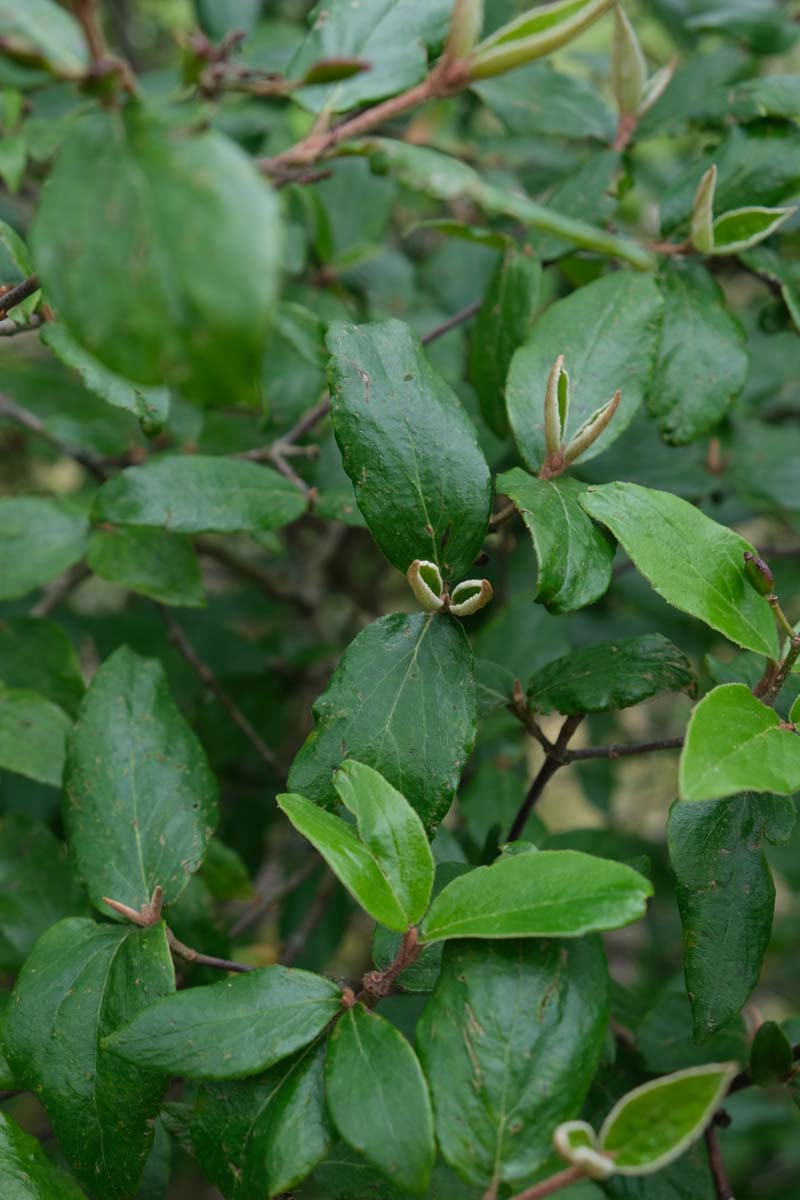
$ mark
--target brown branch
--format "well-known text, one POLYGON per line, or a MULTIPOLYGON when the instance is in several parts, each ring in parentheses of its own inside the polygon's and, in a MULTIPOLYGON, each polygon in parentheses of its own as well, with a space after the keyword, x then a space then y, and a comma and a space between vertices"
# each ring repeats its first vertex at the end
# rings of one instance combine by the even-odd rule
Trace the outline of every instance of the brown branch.
POLYGON ((21 282, 0 295, 0 318, 5 318, 11 310, 23 302, 39 289, 40 283, 37 275, 33 274, 21 282))
POLYGON ((369 1007, 373 1007, 394 991, 395 982, 402 973, 417 960, 423 947, 419 944, 417 929, 411 926, 403 936, 399 949, 393 961, 385 969, 372 971, 365 974, 362 980, 362 987, 355 999, 369 1007))
POLYGON ((302 951, 307 940, 313 933, 324 916, 328 906, 329 899, 335 889, 336 879, 330 872, 326 871, 319 883, 316 894, 298 927, 287 941, 280 958, 281 965, 291 966, 302 951))
POLYGON ((96 68, 108 58, 109 50, 100 22, 98 7, 95 0, 76 0, 73 4, 73 10, 78 21, 81 26, 93 64, 96 68))
MULTIPOLYGON (((727 1095, 730 1095, 753 1086, 755 1082, 749 1069, 744 1069, 735 1076, 731 1082, 728 1089, 727 1095)), ((794 1062, 800 1062, 800 1043, 792 1048, 792 1057, 794 1062)))
POLYGON ((677 749, 682 748, 684 741, 683 734, 675 737, 628 745, 622 744, 612 744, 600 747, 583 748, 564 751, 563 760, 565 764, 577 761, 605 758, 613 759, 664 750, 677 749))
POLYGON ((218 701, 255 749, 264 763, 273 771, 280 771, 277 758, 271 749, 265 744, 248 719, 224 689, 214 673, 200 657, 182 628, 163 604, 157 603, 156 607, 166 627, 169 639, 202 681, 212 692, 218 701))
POLYGON ((583 714, 566 717, 553 747, 552 753, 546 753, 545 761, 533 781, 513 821, 507 840, 513 841, 519 838, 533 809, 551 778, 564 763, 561 757, 570 739, 582 721, 583 714))
POLYGON ((585 1180, 585 1174, 579 1166, 572 1166, 516 1195, 511 1200, 542 1200, 560 1190, 578 1182, 585 1180))
POLYGON ((169 946, 173 952, 191 964, 237 973, 246 973, 256 969, 251 965, 204 954, 189 947, 177 939, 168 927, 166 933, 169 946))
POLYGON ((99 482, 105 481, 107 473, 101 463, 92 455, 82 450, 71 447, 50 432, 38 416, 6 395, 0 395, 0 416, 9 419, 32 433, 48 444, 60 454, 76 461, 99 482))
MULTIPOLYGON (((112 898, 103 897, 103 902, 132 923, 142 928, 150 927, 162 919, 163 888, 156 886, 150 902, 143 905, 139 911, 112 898)), ((245 973, 255 969, 253 966, 203 954, 179 941, 170 929, 166 926, 166 936, 169 947, 176 954, 192 964, 202 965, 221 970, 241 973, 245 973)))
POLYGON ((495 513, 490 520, 488 528, 490 532, 494 532, 502 525, 517 514, 517 509, 515 505, 510 502, 495 513))
POLYGON ((423 345, 428 345, 468 320, 478 312, 482 304, 482 300, 476 300, 466 306, 422 336, 421 341, 423 345))
POLYGON ((9 317, 0 320, 0 337, 8 338, 36 331, 43 323, 43 319, 39 313, 33 313, 26 323, 19 323, 16 319, 9 317))
POLYGON ((45 593, 41 599, 31 608, 30 615, 40 619, 48 617, 79 585, 91 575, 89 568, 83 563, 77 563, 68 569, 62 576, 46 586, 45 593))
POLYGON ((734 1200, 734 1196, 722 1156, 715 1128, 711 1123, 705 1129, 704 1136, 709 1166, 712 1178, 716 1200, 734 1200))

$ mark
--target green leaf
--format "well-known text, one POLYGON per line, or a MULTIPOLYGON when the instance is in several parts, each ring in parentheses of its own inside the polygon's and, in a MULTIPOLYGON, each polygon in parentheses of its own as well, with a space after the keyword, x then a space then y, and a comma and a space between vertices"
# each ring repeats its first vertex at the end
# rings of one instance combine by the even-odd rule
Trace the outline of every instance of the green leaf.
POLYGON ((340 989, 333 982, 309 972, 275 965, 233 976, 211 985, 191 988, 167 997, 141 1011, 133 1021, 107 1039, 104 1048, 130 1062, 194 1079, 221 1080, 257 1074, 312 1042, 340 1010, 340 989))
POLYGON ((527 247, 521 251, 512 243, 506 250, 491 279, 471 334, 469 368, 470 379, 478 395, 481 414, 489 428, 500 438, 508 433, 508 420, 505 404, 506 379, 513 354, 526 338, 536 312, 541 280, 541 265, 527 247))
POLYGON ((490 77, 500 74, 550 53, 570 41, 607 11, 614 0, 552 0, 552 2, 538 6, 498 29, 475 48, 468 61, 471 79, 490 77))
POLYGON ((425 1192, 435 1157, 433 1122, 427 1085, 416 1055, 404 1037, 385 1019, 357 1004, 341 1017, 330 1035, 325 1075, 328 1110, 341 1136, 389 1179, 400 1187, 415 1194, 425 1192))
POLYGON ((41 332, 41 340, 65 365, 77 371, 85 387, 112 405, 133 413, 140 422, 145 433, 150 434, 158 433, 166 422, 169 412, 169 394, 166 388, 140 386, 108 369, 80 345, 66 327, 51 321, 44 326, 41 332))
POLYGON ((794 1062, 791 1042, 785 1033, 775 1021, 765 1021, 758 1027, 751 1046, 750 1067, 751 1074, 757 1085, 766 1086, 784 1078, 791 1072, 794 1062))
POLYGON ((269 186, 239 147, 217 132, 196 133, 160 123, 142 105, 130 102, 123 110, 94 111, 72 122, 34 221, 31 246, 46 296, 79 344, 113 372, 147 386, 169 384, 190 397, 211 404, 257 401, 260 393, 260 371, 268 320, 277 290, 282 238, 278 204, 269 186))
POLYGON ((102 486, 94 499, 93 520, 162 528, 174 533, 260 531, 276 529, 295 519, 305 511, 306 501, 301 491, 282 476, 269 468, 242 459, 197 455, 166 455, 143 466, 128 468, 102 486))
POLYGON ((0 599, 12 599, 24 595, 61 574, 81 558, 85 548, 87 523, 85 517, 53 500, 32 496, 0 497, 0 558, 4 564, 0 582, 0 599))
POLYGON ((654 1173, 675 1160, 700 1136, 722 1100, 737 1069, 736 1063, 693 1067, 644 1084, 625 1095, 612 1109, 601 1128, 599 1138, 601 1151, 613 1155, 615 1172, 624 1175, 640 1175, 654 1173))
POLYGON ((397 614, 382 617, 365 628, 347 648, 326 689, 313 705, 315 728, 293 762, 287 786, 321 805, 330 806, 336 799, 332 773, 347 756, 374 767, 408 799, 430 833, 447 812, 475 740, 476 708, 472 654, 461 626, 451 617, 397 614))
MULTIPOLYGON (((620 171, 622 156, 611 148, 593 154, 548 192, 547 201, 548 207, 562 217, 580 219, 598 226, 605 226, 611 222, 617 205, 615 197, 616 187, 615 181, 620 171)), ((567 255, 574 248, 569 240, 553 235, 533 234, 531 240, 534 250, 544 262, 567 255)))
POLYGON ((149 901, 156 885, 163 888, 165 905, 175 901, 201 863, 217 819, 217 787, 200 744, 171 699, 162 665, 121 647, 99 668, 80 708, 79 719, 69 738, 65 788, 64 820, 69 844, 77 871, 97 907, 106 896, 138 910, 149 901))
POLYGON ((692 1015, 683 972, 667 983, 636 1027, 636 1047, 649 1074, 658 1074, 729 1059, 745 1064, 749 1054, 749 1038, 741 1017, 735 1017, 719 1031, 699 1044, 694 1040, 692 1015))
POLYGON ((565 714, 599 712, 630 707, 661 693, 687 691, 694 695, 696 682, 691 664, 685 654, 659 633, 613 642, 603 643, 572 652, 549 663, 532 677, 528 689, 528 698, 532 706, 544 712, 555 711, 565 714))
POLYGON ((762 276, 776 283, 780 289, 786 307, 796 328, 800 331, 800 263, 788 259, 767 247, 760 245, 756 248, 740 252, 739 256, 742 263, 762 276))
POLYGON ((714 238, 713 253, 717 255, 734 254, 751 248, 771 235, 797 211, 796 207, 786 208, 772 208, 761 206, 752 206, 729 211, 717 218, 713 224, 713 234, 714 238))
POLYGON ((315 846, 335 874, 355 899, 374 919, 394 930, 404 931, 410 923, 397 896, 370 851, 359 838, 352 826, 299 794, 282 794, 277 797, 278 804, 298 831, 315 846))
MULTIPOLYGON (((0 1089, 18 1091, 17 1081, 6 1057, 3 1045, 3 1031, 6 1019, 9 1011, 12 998, 11 990, 2 990, 0 994, 0 1089)), ((0 1171, 0 1179, 3 1176, 0 1171)))
POLYGON ((39 936, 64 917, 84 913, 87 907, 83 893, 75 881, 64 848, 45 826, 24 813, 10 813, 0 820, 0 970, 14 972, 21 967, 39 936))
POLYGON ((448 30, 452 0, 375 0, 355 8, 348 0, 323 0, 308 14, 313 27, 290 63, 289 74, 292 79, 300 78, 317 62, 330 59, 355 58, 367 62, 369 69, 333 85, 302 88, 296 95, 300 102, 314 111, 325 110, 340 112, 399 93, 419 82, 426 75, 428 49, 441 45, 448 30))
POLYGON ((552 1134, 556 1124, 579 1113, 603 1049, 608 1013, 608 975, 600 939, 568 942, 458 942, 447 945, 438 984, 420 1019, 417 1035, 420 1055, 432 1091, 438 1140, 445 1159, 468 1181, 482 1188, 500 1182, 518 1185, 529 1178, 552 1155, 552 1134))
POLYGON ((713 688, 694 708, 688 726, 680 762, 680 796, 682 801, 702 801, 733 795, 741 791, 791 793, 800 789, 800 734, 784 725, 775 711, 758 700, 744 684, 732 683, 713 688))
MULTIPOLYGON (((5 222, 0 220, 0 245, 6 250, 8 257, 17 269, 18 279, 14 282, 20 282, 34 273, 35 269, 32 256, 26 244, 14 228, 5 222)), ((35 310, 41 298, 41 291, 37 290, 30 296, 12 309, 13 317, 18 320, 22 315, 27 319, 35 310)))
POLYGON ((74 647, 60 626, 48 620, 21 616, 3 618, 0 622, 0 679, 11 688, 30 688, 74 716, 85 689, 80 662, 74 647))
POLYGON ((73 16, 53 0, 0 0, 0 43, 4 54, 38 66, 44 66, 57 75, 68 78, 80 78, 89 68, 88 50, 82 30, 73 16))
POLYGON ((555 613, 570 612, 595 602, 603 596, 610 584, 616 542, 606 531, 591 521, 579 504, 579 498, 587 489, 587 485, 568 476, 544 481, 517 467, 497 477, 497 489, 511 498, 520 512, 531 535, 538 563, 536 600, 555 613))
POLYGON ((66 736, 72 724, 71 719, 55 704, 29 689, 8 689, 0 682, 0 767, 54 787, 60 787, 63 774, 66 736))
POLYGON ((548 376, 557 357, 563 354, 570 381, 570 410, 568 438, 620 389, 622 400, 609 426, 583 456, 582 462, 599 454, 627 428, 647 392, 657 351, 663 301, 652 278, 617 271, 582 287, 567 298, 554 302, 537 321, 527 342, 514 356, 507 383, 507 402, 510 422, 519 451, 530 470, 539 471, 546 454, 543 419, 544 398, 548 376))
POLYGON ((202 607, 206 603, 199 563, 190 538, 155 528, 126 526, 93 529, 90 536, 86 557, 87 565, 97 576, 165 604, 189 607, 202 607))
POLYGON ((469 569, 486 535, 491 509, 492 493, 490 473, 477 441, 477 433, 454 393, 430 364, 417 337, 404 323, 394 320, 363 326, 334 323, 328 336, 333 423, 346 472, 352 480, 358 504, 382 552, 403 573, 415 559, 434 561, 448 579, 458 579, 469 569))
POLYGON ((355 816, 360 837, 388 884, 409 925, 416 923, 427 909, 434 880, 435 866, 425 829, 417 813, 404 797, 378 772, 366 765, 352 760, 345 760, 334 775, 334 785, 343 804, 355 816))
POLYGON ((37 1139, 24 1132, 4 1113, 0 1113, 0 1187, 5 1200, 84 1200, 84 1194, 74 1180, 52 1163, 45 1153, 37 1139))
POLYGON ((669 445, 682 445, 694 441, 717 425, 746 384, 749 362, 740 326, 726 309, 722 289, 700 263, 687 261, 682 264, 667 262, 659 281, 664 301, 664 317, 657 365, 648 395, 648 409, 657 419, 660 432, 669 445))
POLYGON ((325 1043, 311 1046, 272 1068, 267 1074, 243 1081, 205 1085, 199 1090, 191 1124, 192 1147, 205 1176, 220 1189, 226 1200, 258 1200, 288 1192, 308 1175, 327 1154, 332 1142, 329 1119, 325 1110, 324 1069, 325 1043))
POLYGON ((486 716, 513 703, 515 678, 514 674, 506 668, 487 659, 476 658, 474 663, 478 709, 480 716, 486 716))
POLYGON ((592 518, 604 524, 615 535, 635 565, 668 604, 699 619, 740 646, 776 658, 778 649, 774 620, 767 602, 750 588, 744 574, 743 553, 754 548, 732 530, 711 520, 693 505, 674 495, 633 484, 617 482, 589 489, 579 501, 592 518))
POLYGON ((686 987, 692 1009, 695 1039, 702 1043, 726 1025, 743 1007, 758 982, 772 927, 775 889, 762 844, 767 834, 761 808, 765 798, 743 795, 728 799, 689 804, 678 802, 671 807, 667 828, 670 859, 676 882, 676 895, 683 928, 683 952, 686 987))
POLYGON ((420 940, 427 942, 451 938, 578 937, 591 931, 616 928, 639 919, 645 912, 647 898, 653 893, 651 883, 625 865, 573 851, 548 851, 501 858, 492 865, 480 867, 450 883, 434 901, 420 929, 420 940))
POLYGON ((589 137, 605 142, 613 141, 615 126, 613 115, 596 90, 582 78, 556 71, 550 63, 536 63, 498 77, 482 80, 471 88, 503 123, 511 134, 522 137, 535 137, 542 134, 583 139, 589 137))
POLYGON ((204 32, 213 40, 220 41, 230 32, 240 30, 249 34, 261 15, 262 7, 262 0, 193 0, 199 23, 204 32))
POLYGON ((51 927, 38 941, 17 980, 13 1006, 4 1029, 6 1052, 22 1087, 33 1091, 45 1108, 62 1153, 89 1195, 97 1200, 123 1200, 137 1187, 153 1138, 153 1125, 167 1081, 164 1075, 123 1065, 102 1048, 102 1040, 152 1001, 174 989, 174 971, 162 923, 140 932, 75 917, 51 927))

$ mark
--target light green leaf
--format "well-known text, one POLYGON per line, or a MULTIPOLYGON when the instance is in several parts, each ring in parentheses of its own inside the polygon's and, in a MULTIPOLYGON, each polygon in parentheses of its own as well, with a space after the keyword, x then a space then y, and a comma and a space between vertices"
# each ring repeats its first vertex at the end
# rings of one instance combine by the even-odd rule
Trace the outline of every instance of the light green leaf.
POLYGON ((773 208, 758 206, 752 206, 729 211, 716 219, 713 224, 713 253, 718 256, 734 254, 751 248, 771 235, 796 212, 797 208, 773 208))
POLYGON ((72 724, 71 720, 63 710, 34 691, 27 689, 8 689, 0 682, 0 767, 54 787, 60 787, 63 775, 66 736, 72 724))
POLYGON ((732 530, 713 521, 688 502, 671 494, 628 483, 616 483, 590 487, 580 499, 581 506, 615 535, 635 565, 667 603, 698 618, 740 646, 771 657, 777 657, 778 647, 774 620, 767 601, 751 589, 744 575, 743 553, 754 548, 732 530))
POLYGON ((435 870, 434 860, 422 821, 408 801, 378 772, 366 765, 352 760, 345 760, 334 775, 334 784, 342 804, 356 817, 359 835, 391 889, 405 917, 407 926, 417 922, 423 915, 429 903, 435 870))
POLYGON ((89 66, 88 49, 81 29, 74 17, 53 0, 0 0, 0 42, 4 54, 38 66, 44 66, 57 75, 68 78, 78 78, 84 75, 89 66))
POLYGON ((132 1022, 105 1040, 105 1049, 137 1065, 196 1079, 221 1080, 256 1074, 312 1042, 340 1010, 340 989, 332 982, 316 974, 275 965, 233 976, 211 985, 190 988, 163 999, 141 1011, 132 1022))
POLYGON ((630 707, 663 692, 695 691, 696 682, 691 663, 683 652, 659 633, 582 648, 553 661, 535 673, 528 686, 528 698, 532 706, 544 712, 555 710, 564 714, 599 712, 630 707))
POLYGON ((307 1047, 260 1076, 241 1081, 205 1085, 200 1088, 191 1121, 191 1146, 208 1181, 219 1187, 227 1200, 248 1200, 285 1193, 301 1182, 328 1153, 332 1140, 330 1122, 325 1107, 324 1076, 325 1044, 321 1043, 307 1047))
POLYGON ((552 1155, 552 1131, 559 1122, 579 1113, 602 1052, 608 1016, 608 974, 600 939, 590 938, 568 942, 456 942, 446 945, 441 975, 417 1027, 419 1052, 432 1093, 438 1140, 445 1158, 471 1184, 485 1188, 497 1181, 520 1186, 552 1155))
POLYGON ((647 898, 652 894, 652 886, 646 879, 625 865, 570 850, 541 852, 501 858, 490 866, 480 867, 452 881, 434 901, 420 929, 420 940, 428 942, 452 938, 577 937, 591 931, 616 928, 639 919, 645 912, 647 898))
POLYGON ((613 114, 595 89, 582 78, 555 70, 550 63, 534 63, 505 75, 483 80, 473 85, 472 89, 507 128, 508 132, 519 137, 534 137, 545 135, 583 139, 593 138, 606 143, 613 141, 615 126, 613 114))
POLYGON ((476 431, 452 390, 431 366, 416 335, 402 322, 394 320, 363 326, 333 324, 328 336, 333 423, 345 470, 353 482, 357 502, 382 552, 403 573, 416 558, 436 562, 448 579, 457 580, 469 569, 484 540, 491 511, 492 491, 489 470, 478 444, 476 431))
POLYGON ((445 616, 390 614, 368 625, 347 648, 326 689, 313 706, 316 727, 296 757, 289 774, 288 787, 327 807, 337 800, 332 773, 348 756, 375 768, 405 796, 431 833, 450 807, 463 768, 472 749, 476 730, 476 706, 472 654, 461 626, 453 619, 445 616))
POLYGON ((498 491, 509 496, 518 508, 531 535, 538 562, 536 600, 555 613, 569 612, 593 603, 605 594, 610 584, 616 542, 606 531, 590 520, 579 504, 578 497, 586 491, 587 485, 568 476, 545 481, 531 475, 517 467, 498 476, 496 484, 498 491))
MULTIPOLYGON (((18 280, 12 282, 20 282, 34 273, 35 269, 32 256, 26 244, 14 228, 5 222, 0 220, 0 243, 6 250, 11 261, 19 272, 18 280)), ((12 315, 17 320, 22 316, 28 318, 35 310, 41 298, 41 291, 37 290, 30 296, 12 309, 12 315)))
POLYGON ((427 1084, 414 1051, 399 1031, 384 1018, 357 1004, 342 1016, 330 1034, 325 1076, 328 1108, 333 1121, 344 1140, 363 1155, 384 1175, 402 1189, 418 1195, 426 1190, 435 1156, 433 1121, 427 1084), (355 1080, 369 1081, 369 1086, 354 1086, 355 1080))
POLYGON ((544 433, 544 398, 548 376, 558 355, 564 355, 564 366, 570 378, 570 412, 567 438, 576 432, 619 388, 623 396, 612 422, 581 458, 587 462, 613 442, 630 424, 647 391, 655 363, 663 302, 653 279, 617 271, 584 286, 566 298, 553 303, 537 321, 528 340, 513 357, 507 384, 508 415, 519 451, 530 469, 538 472, 547 454, 544 433))
POLYGON ((394 930, 403 931, 410 925, 400 902, 373 856, 348 823, 321 808, 300 794, 282 794, 277 797, 278 804, 298 831, 315 846, 337 877, 361 906, 380 923, 394 930))
POLYGON ((700 801, 729 796, 744 791, 790 794, 800 789, 800 734, 783 724, 775 711, 758 700, 744 684, 732 683, 713 688, 695 707, 690 718, 680 762, 680 798, 685 801, 700 801))
POLYGON ((217 786, 198 740, 177 709, 170 694, 162 666, 122 646, 99 668, 80 708, 78 721, 69 738, 65 788, 64 818, 68 841, 78 874, 84 880, 93 903, 108 914, 102 898, 109 897, 138 910, 149 901, 156 885, 163 888, 165 904, 175 901, 201 863, 217 819, 217 786))
POLYGON ((6 1052, 21 1086, 32 1091, 45 1107, 61 1151, 86 1191, 95 1200, 123 1200, 136 1189, 153 1139, 153 1124, 168 1079, 162 1074, 123 1066, 102 1048, 102 1040, 152 1001, 174 989, 174 971, 162 923, 141 931, 75 918, 62 921, 41 936, 20 973, 4 1032, 6 1052))
POLYGON ((24 595, 61 574, 81 558, 85 550, 87 522, 84 516, 50 499, 30 496, 0 498, 0 558, 4 566, 0 578, 0 599, 13 599, 24 595))
POLYGON ((540 5, 498 29, 475 48, 468 61, 471 79, 478 79, 498 75, 552 52, 570 41, 607 11, 615 0, 553 0, 553 2, 540 5))
POLYGON ((141 104, 132 102, 123 108, 91 112, 72 122, 34 221, 31 246, 46 297, 82 347, 119 376, 150 386, 168 384, 190 397, 211 404, 249 403, 259 399, 261 364, 269 317, 276 296, 282 244, 280 216, 276 197, 245 154, 222 134, 210 131, 198 133, 160 122, 141 104))
POLYGON ((613 1155, 615 1172, 624 1175, 641 1175, 654 1173, 675 1160, 700 1136, 721 1102, 738 1067, 734 1062, 693 1067, 649 1082, 628 1093, 616 1104, 603 1123, 599 1137, 601 1152, 613 1155))
POLYGON ((37 1139, 24 1132, 3 1112, 0 1116, 0 1187, 5 1200, 84 1200, 84 1194, 73 1179, 55 1165, 47 1156, 37 1139))
POLYGON ((199 563, 190 538, 156 528, 120 525, 93 529, 90 536, 86 557, 87 565, 97 576, 168 605, 202 607, 206 603, 199 563))
POLYGON ((80 661, 73 645, 60 626, 49 620, 20 616, 3 618, 0 622, 0 678, 10 688, 29 688, 45 697, 73 716, 76 712, 85 689, 80 661))
POLYGON ((65 326, 51 321, 46 323, 41 332, 41 340, 65 365, 77 371, 85 387, 112 405, 133 413, 140 422, 145 433, 154 434, 160 431, 167 419, 169 411, 169 394, 166 388, 142 386, 129 381, 105 366, 79 344, 65 326))
POLYGON ((295 519, 305 511, 307 501, 300 490, 272 469, 242 459, 197 455, 166 455, 139 467, 128 468, 104 484, 96 495, 93 511, 94 521, 157 527, 176 533, 259 531, 276 529, 295 519))

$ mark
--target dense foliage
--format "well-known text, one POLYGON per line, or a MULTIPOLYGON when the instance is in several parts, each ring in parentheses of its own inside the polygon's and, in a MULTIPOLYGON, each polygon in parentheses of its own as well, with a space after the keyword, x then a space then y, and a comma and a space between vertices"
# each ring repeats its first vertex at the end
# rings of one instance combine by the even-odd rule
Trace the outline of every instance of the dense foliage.
POLYGON ((0 1194, 4 1200, 159 1200, 182 1197, 479 1200, 731 1200, 787 1200, 800 1186, 799 834, 795 822, 800 770, 800 226, 800 13, 778 0, 485 0, 0 0, 0 1007, 0 1194))

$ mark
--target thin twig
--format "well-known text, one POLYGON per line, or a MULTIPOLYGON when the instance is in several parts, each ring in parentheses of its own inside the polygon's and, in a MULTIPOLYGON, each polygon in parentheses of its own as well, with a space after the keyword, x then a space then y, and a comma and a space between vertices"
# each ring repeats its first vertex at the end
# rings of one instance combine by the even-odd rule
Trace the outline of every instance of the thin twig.
POLYGON ((421 341, 423 345, 428 345, 468 320, 478 312, 482 304, 482 300, 476 300, 463 308, 422 336, 421 341))
POLYGON ((302 951, 306 943, 324 916, 328 906, 328 901, 334 890, 336 883, 336 879, 330 872, 326 871, 319 883, 316 893, 300 924, 287 941, 280 958, 281 965, 291 966, 302 951))
POLYGON ((0 317, 5 318, 12 309, 23 302, 39 289, 40 283, 38 276, 35 273, 0 295, 0 317))
POLYGON ((678 749, 682 747, 684 742, 683 734, 674 737, 627 745, 623 744, 611 744, 606 746, 574 749, 567 749, 563 755, 563 761, 565 765, 576 761, 604 758, 614 759, 665 750, 678 749))
POLYGON ((579 1166, 571 1166, 563 1171, 537 1184, 514 1196, 512 1200, 542 1200, 560 1190, 585 1179, 585 1174, 579 1166))
POLYGON ((9 419, 37 436, 63 456, 72 458, 82 466, 96 479, 101 482, 105 481, 107 474, 101 463, 89 453, 69 446, 50 432, 37 415, 20 405, 10 397, 0 394, 0 416, 9 419))
POLYGON ((246 973, 256 969, 251 965, 207 955, 190 948, 176 938, 168 927, 166 931, 168 945, 171 950, 186 961, 199 966, 204 966, 225 971, 240 973, 246 973))
POLYGON ((507 840, 513 841, 519 838, 531 812, 551 778, 561 766, 565 765, 561 757, 570 739, 582 721, 583 714, 566 717, 554 745, 552 754, 547 752, 545 760, 530 787, 513 821, 507 840))
POLYGON ((9 317, 4 319, 0 319, 0 337, 13 337, 35 331, 43 324, 43 319, 39 313, 33 313, 26 323, 19 323, 16 319, 9 317))
POLYGON ((494 532, 503 524, 513 517, 518 511, 515 505, 510 502, 495 513, 490 520, 488 528, 490 532, 494 532))
POLYGON ((89 568, 83 563, 77 563, 70 567, 62 576, 46 587, 45 594, 30 610, 30 615, 40 619, 48 617, 79 585, 91 575, 89 568))
MULTIPOLYGON (((163 890, 160 886, 156 886, 150 901, 137 910, 112 898, 103 897, 103 902, 132 923, 142 928, 149 928, 162 919, 163 890)), ((166 926, 166 936, 168 944, 174 953, 195 965, 202 965, 221 970, 242 973, 248 972, 256 968, 250 965, 203 954, 187 946, 178 939, 170 929, 166 926)))
POLYGON ((93 65, 96 67, 108 57, 108 47, 102 29, 96 0, 76 0, 74 7, 75 15, 82 28, 93 65))
POLYGON ((704 1137, 710 1170, 714 1187, 716 1200, 735 1200, 722 1156, 715 1128, 711 1123, 705 1128, 704 1137))
MULTIPOLYGON (((728 1089, 727 1095, 730 1095, 753 1086, 755 1082, 749 1069, 744 1069, 735 1076, 731 1082, 728 1089)), ((792 1048, 792 1058, 794 1062, 800 1062, 800 1043, 792 1048)))
POLYGON ((214 673, 200 657, 182 628, 175 620, 170 611, 163 604, 157 603, 156 606, 167 630, 169 639, 202 681, 213 693, 219 703, 253 746, 262 760, 271 770, 280 771, 277 755, 265 744, 248 719, 224 689, 214 673))
POLYGON ((423 947, 418 943, 418 935, 416 927, 411 927, 404 934, 398 951, 393 961, 384 969, 366 973, 362 980, 362 987, 355 999, 369 1007, 373 1007, 394 991, 396 981, 403 972, 416 961, 423 947))

